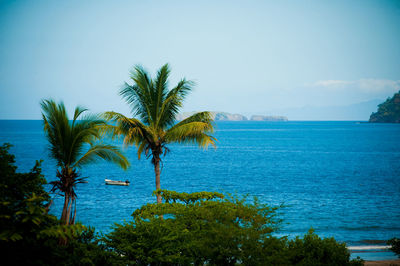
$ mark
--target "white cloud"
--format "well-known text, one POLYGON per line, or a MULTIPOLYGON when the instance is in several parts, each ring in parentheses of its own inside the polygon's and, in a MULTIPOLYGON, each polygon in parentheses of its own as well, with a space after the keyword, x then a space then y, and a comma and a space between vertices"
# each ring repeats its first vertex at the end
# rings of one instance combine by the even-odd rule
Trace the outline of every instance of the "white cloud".
POLYGON ((336 80, 322 80, 312 83, 310 87, 315 87, 327 89, 332 90, 343 90, 343 89, 347 90, 349 89, 366 93, 371 93, 394 92, 400 90, 400 80, 375 79, 361 79, 356 81, 336 80))
POLYGON ((336 80, 320 80, 322 81, 318 81, 312 84, 312 86, 319 87, 341 87, 345 85, 354 84, 354 81, 336 80))
POLYGON ((395 80, 375 79, 362 79, 358 81, 359 88, 363 91, 368 92, 373 92, 371 93, 385 91, 391 91, 393 90, 398 91, 400 88, 400 80, 395 80))

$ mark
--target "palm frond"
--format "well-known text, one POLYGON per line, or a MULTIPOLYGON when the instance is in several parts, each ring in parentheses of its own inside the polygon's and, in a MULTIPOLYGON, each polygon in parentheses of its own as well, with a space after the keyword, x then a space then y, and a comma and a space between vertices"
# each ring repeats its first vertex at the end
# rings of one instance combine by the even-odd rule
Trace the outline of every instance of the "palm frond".
POLYGON ((149 100, 150 98, 146 90, 141 88, 136 85, 130 85, 127 83, 125 83, 120 90, 120 94, 131 107, 131 111, 134 117, 137 117, 147 124, 151 123, 150 109, 149 100))
POLYGON ((101 129, 107 123, 97 115, 93 114, 88 114, 84 116, 77 122, 73 123, 71 129, 71 136, 72 141, 70 147, 69 157, 68 160, 71 164, 77 160, 82 154, 87 146, 85 145, 88 144, 92 145, 102 137, 101 129))
POLYGON ((140 161, 141 155, 144 151, 146 146, 147 146, 149 145, 145 142, 141 142, 139 146, 138 147, 137 156, 138 154, 138 158, 140 161))
POLYGON ((98 145, 91 146, 89 150, 72 166, 75 167, 81 167, 84 165, 98 161, 100 159, 117 164, 118 165, 125 170, 130 166, 128 161, 118 148, 112 145, 102 144, 96 144, 98 145))
POLYGON ((166 132, 165 139, 166 142, 191 143, 196 143, 201 147, 207 148, 210 145, 216 147, 216 139, 210 135, 214 130, 210 112, 201 112, 195 114, 184 120, 180 122, 171 128, 166 132))
POLYGON ((89 109, 87 109, 83 107, 79 106, 75 108, 73 119, 72 126, 73 126, 81 114, 82 114, 88 110, 89 109))
POLYGON ((165 141, 168 143, 174 142, 181 143, 196 143, 200 147, 206 148, 210 145, 216 147, 216 138, 206 133, 209 127, 206 123, 200 122, 191 122, 177 127, 173 130, 169 130, 165 136, 165 141))
POLYGON ((152 99, 153 83, 151 79, 144 68, 140 65, 136 65, 131 73, 131 78, 135 84, 130 85, 126 82, 120 91, 120 94, 131 107, 132 112, 133 116, 138 116, 144 123, 149 124, 153 123, 151 110, 152 108, 152 99))
POLYGON ((140 120, 133 118, 129 118, 119 113, 115 112, 106 112, 102 115, 106 118, 105 119, 113 123, 115 125, 109 125, 104 128, 110 135, 114 138, 118 136, 124 136, 124 145, 126 146, 134 144, 137 145, 144 141, 147 142, 151 142, 152 138, 151 134, 149 130, 148 126, 144 125, 140 120))
POLYGON ((162 106, 166 98, 169 91, 168 90, 168 79, 170 72, 169 65, 165 63, 160 69, 157 74, 156 80, 154 81, 155 85, 154 92, 154 96, 153 102, 155 103, 152 111, 153 119, 155 122, 155 128, 159 127, 160 117, 162 117, 162 106))
POLYGON ((210 128, 210 131, 208 132, 213 133, 214 127, 214 121, 210 112, 206 111, 202 112, 198 112, 192 115, 181 121, 173 126, 170 130, 173 130, 174 128, 179 127, 182 125, 187 124, 193 122, 203 122, 209 124, 210 128))
POLYGON ((195 84, 193 81, 189 81, 185 79, 182 79, 177 86, 170 90, 165 99, 162 106, 158 123, 164 129, 171 125, 175 122, 176 116, 179 112, 179 109, 183 106, 183 102, 186 96, 192 89, 195 84))
POLYGON ((46 137, 49 143, 49 148, 51 156, 56 159, 58 167, 59 166, 65 165, 69 156, 67 147, 70 142, 70 127, 68 118, 64 104, 61 101, 58 105, 52 100, 42 100, 41 103, 42 111, 42 115, 44 123, 44 129, 46 137))

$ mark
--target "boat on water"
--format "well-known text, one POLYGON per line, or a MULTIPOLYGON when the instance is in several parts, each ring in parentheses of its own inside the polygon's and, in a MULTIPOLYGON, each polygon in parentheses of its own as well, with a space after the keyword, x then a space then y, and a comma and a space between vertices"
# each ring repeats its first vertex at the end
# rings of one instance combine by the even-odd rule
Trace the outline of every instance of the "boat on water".
POLYGON ((130 182, 131 181, 125 180, 127 181, 119 181, 107 179, 105 179, 106 186, 107 185, 116 185, 125 186, 129 186, 130 182))

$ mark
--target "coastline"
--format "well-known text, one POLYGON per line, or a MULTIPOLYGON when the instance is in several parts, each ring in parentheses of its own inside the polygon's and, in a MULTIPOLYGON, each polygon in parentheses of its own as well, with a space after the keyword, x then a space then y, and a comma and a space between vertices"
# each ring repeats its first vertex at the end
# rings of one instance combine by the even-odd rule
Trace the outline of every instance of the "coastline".
POLYGON ((353 259, 358 257, 362 258, 365 262, 374 263, 370 265, 390 265, 394 262, 398 263, 394 265, 400 265, 400 260, 394 252, 390 250, 390 246, 386 245, 363 245, 361 246, 349 246, 347 247, 351 254, 351 258, 353 259), (391 264, 383 264, 387 261, 391 262, 391 264), (379 264, 374 264, 376 262, 379 264))
POLYGON ((365 261, 364 265, 367 266, 400 266, 400 259, 395 259, 397 260, 388 260, 370 261, 365 261))

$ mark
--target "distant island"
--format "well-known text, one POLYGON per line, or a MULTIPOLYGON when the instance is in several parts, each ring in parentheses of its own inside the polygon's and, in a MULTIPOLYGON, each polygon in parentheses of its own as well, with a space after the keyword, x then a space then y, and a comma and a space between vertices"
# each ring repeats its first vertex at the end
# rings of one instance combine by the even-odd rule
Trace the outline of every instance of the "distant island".
POLYGON ((254 115, 249 119, 252 121, 288 121, 288 118, 284 116, 268 116, 258 115, 254 115))
MULTIPOLYGON (((212 116, 212 118, 216 121, 288 121, 288 118, 283 116, 274 116, 256 115, 252 115, 249 120, 246 116, 245 116, 241 114, 233 114, 225 112, 211 112, 212 116)), ((182 113, 177 116, 177 120, 180 121, 194 114, 196 112, 185 112, 183 113, 182 113)))
POLYGON ((393 97, 388 99, 384 102, 378 105, 378 109, 377 112, 371 114, 369 121, 369 122, 376 123, 400 123, 400 90, 397 94, 396 92, 393 97))

